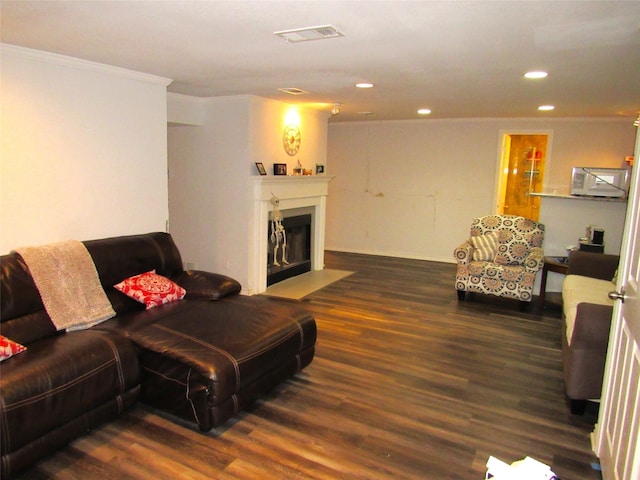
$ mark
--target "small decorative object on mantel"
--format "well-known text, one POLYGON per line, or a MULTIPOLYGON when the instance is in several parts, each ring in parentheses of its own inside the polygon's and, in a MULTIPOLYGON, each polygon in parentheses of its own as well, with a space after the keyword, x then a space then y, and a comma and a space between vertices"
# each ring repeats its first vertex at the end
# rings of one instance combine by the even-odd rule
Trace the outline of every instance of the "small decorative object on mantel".
POLYGON ((301 166, 300 160, 297 160, 297 164, 294 168, 293 171, 293 175, 297 176, 302 175, 303 171, 302 164, 301 166))
POLYGON ((287 164, 285 163, 274 163, 273 166, 274 175, 286 176, 287 174, 287 164))
POLYGON ((273 259, 273 265, 277 266, 281 266, 277 259, 277 255, 280 245, 282 245, 282 260, 284 264, 289 264, 286 257, 286 253, 287 241, 285 228, 282 223, 283 219, 283 215, 279 208, 279 199, 271 192, 272 198, 269 200, 273 208, 272 212, 270 241, 274 244, 273 259))
POLYGON ((259 162, 256 162, 255 164, 258 171, 260 175, 267 175, 267 173, 263 163, 259 162))
POLYGON ((324 164, 316 164, 316 175, 321 175, 325 173, 324 171, 325 169, 324 164))

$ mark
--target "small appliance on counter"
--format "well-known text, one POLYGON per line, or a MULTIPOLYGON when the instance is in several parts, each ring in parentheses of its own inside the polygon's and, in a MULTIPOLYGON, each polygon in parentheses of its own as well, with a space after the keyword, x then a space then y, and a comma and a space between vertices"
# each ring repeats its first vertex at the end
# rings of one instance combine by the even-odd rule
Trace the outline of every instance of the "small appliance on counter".
POLYGON ((571 195, 584 196, 602 197, 623 198, 627 197, 629 177, 629 169, 621 168, 574 167, 572 171, 571 195))
POLYGON ((591 225, 587 225, 585 229, 585 236, 579 239, 579 250, 583 251, 587 251, 600 253, 604 253, 604 229, 591 225))

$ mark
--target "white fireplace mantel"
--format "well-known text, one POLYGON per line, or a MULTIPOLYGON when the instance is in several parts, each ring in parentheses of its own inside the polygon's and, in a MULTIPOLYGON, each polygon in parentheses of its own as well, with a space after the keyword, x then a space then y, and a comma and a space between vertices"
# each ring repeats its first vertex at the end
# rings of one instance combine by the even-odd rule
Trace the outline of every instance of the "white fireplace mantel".
POLYGON ((287 210, 298 209, 308 209, 312 216, 311 237, 311 270, 323 270, 324 264, 326 206, 326 198, 328 194, 328 184, 334 177, 319 175, 316 176, 262 176, 253 178, 253 197, 254 201, 253 218, 251 227, 252 237, 249 267, 249 279, 248 294, 255 294, 264 292, 267 287, 267 268, 268 230, 269 212, 273 210, 271 202, 272 196, 279 198, 279 208, 286 218, 287 210))

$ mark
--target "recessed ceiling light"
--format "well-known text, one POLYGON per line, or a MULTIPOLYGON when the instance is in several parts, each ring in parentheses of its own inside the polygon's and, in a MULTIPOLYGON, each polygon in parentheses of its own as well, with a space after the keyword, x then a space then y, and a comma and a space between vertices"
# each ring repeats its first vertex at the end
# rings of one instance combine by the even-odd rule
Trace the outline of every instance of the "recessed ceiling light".
POLYGON ((530 79, 540 79, 548 77, 548 73, 544 71, 530 71, 526 73, 525 72, 524 77, 530 79))
POLYGON ((357 113, 360 115, 365 116, 371 116, 375 115, 375 112, 369 111, 362 111, 357 113))
POLYGON ((355 83, 355 87, 364 89, 371 88, 374 86, 372 83, 365 82, 355 83))
POLYGON ((555 109, 555 106, 551 105, 541 105, 543 106, 539 106, 538 109, 540 111, 551 111, 555 109))
POLYGON ((430 109, 426 108, 422 108, 417 110, 417 113, 421 115, 428 115, 432 113, 432 112, 430 109))

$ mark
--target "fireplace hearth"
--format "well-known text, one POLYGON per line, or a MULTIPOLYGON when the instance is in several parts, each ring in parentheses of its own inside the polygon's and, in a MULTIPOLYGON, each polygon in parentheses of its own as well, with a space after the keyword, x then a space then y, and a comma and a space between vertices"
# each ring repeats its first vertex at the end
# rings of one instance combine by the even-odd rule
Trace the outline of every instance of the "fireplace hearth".
POLYGON ((271 226, 268 230, 267 267, 267 286, 269 286, 289 278, 305 273, 311 270, 311 222, 312 218, 310 214, 285 217, 282 222, 285 230, 286 238, 286 249, 284 249, 287 264, 283 259, 283 245, 279 245, 277 249, 271 234, 271 226))

